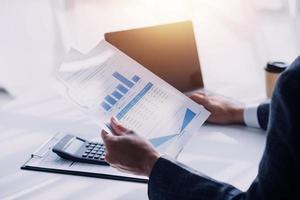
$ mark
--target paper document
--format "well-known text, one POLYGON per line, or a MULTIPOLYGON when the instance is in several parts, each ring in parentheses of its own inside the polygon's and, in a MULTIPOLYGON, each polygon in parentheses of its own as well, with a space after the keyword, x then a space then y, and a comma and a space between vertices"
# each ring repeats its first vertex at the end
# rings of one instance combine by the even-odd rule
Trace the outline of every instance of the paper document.
POLYGON ((77 104, 80 108, 88 113, 101 127, 105 128, 105 124, 109 124, 110 119, 113 115, 126 127, 133 130, 149 140, 160 151, 168 152, 172 155, 177 155, 194 132, 197 131, 208 117, 210 113, 202 106, 197 104, 173 87, 158 77, 138 63, 105 41, 101 41, 90 53, 84 55, 74 50, 70 51, 57 73, 57 78, 64 86, 63 92, 69 99, 77 104))

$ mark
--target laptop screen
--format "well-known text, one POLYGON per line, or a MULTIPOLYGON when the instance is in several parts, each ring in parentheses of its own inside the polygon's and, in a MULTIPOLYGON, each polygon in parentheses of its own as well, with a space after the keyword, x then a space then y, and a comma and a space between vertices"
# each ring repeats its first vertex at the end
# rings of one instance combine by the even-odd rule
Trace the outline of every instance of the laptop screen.
POLYGON ((164 80, 182 92, 187 92, 201 88, 203 88, 203 83, 195 37, 194 35, 193 26, 191 21, 189 21, 156 26, 129 30, 106 33, 105 36, 106 41, 107 41, 116 47, 164 80))

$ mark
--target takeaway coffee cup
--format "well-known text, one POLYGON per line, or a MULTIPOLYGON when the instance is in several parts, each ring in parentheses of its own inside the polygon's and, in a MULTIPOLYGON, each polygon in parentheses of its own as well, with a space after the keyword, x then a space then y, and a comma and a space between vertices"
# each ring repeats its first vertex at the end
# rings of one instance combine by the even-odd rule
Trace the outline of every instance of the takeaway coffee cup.
POLYGON ((284 62, 268 62, 265 68, 266 76, 266 93, 268 98, 270 98, 271 97, 277 80, 279 76, 288 66, 288 64, 284 62))

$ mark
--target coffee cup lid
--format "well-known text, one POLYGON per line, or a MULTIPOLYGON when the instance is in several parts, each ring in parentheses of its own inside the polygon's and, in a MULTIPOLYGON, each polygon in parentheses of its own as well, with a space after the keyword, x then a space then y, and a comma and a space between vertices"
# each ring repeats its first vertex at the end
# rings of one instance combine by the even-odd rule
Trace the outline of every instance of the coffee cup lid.
POLYGON ((276 62, 268 62, 265 69, 266 71, 274 73, 280 73, 284 71, 289 65, 287 63, 283 62, 278 62, 274 61, 276 62))

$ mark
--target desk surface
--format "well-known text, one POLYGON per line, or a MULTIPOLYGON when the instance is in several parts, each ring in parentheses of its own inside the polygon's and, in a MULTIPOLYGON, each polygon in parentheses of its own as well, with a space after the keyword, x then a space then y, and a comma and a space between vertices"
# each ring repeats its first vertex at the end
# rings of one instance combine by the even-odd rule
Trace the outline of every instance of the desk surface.
MULTIPOLYGON (((99 135, 99 129, 79 112, 57 95, 53 94, 49 94, 48 89, 47 93, 42 93, 27 95, 23 96, 22 100, 16 100, 2 109, 0 113, 0 129, 1 133, 0 138, 0 164, 1 168, 0 177, 0 199, 16 199, 20 198, 25 199, 80 199, 87 197, 90 199, 115 199, 147 199, 147 185, 143 184, 93 178, 20 170, 20 167, 35 149, 39 147, 42 143, 59 131, 71 132, 84 137, 94 137, 99 135)), ((247 189, 255 176, 256 176, 258 164, 263 151, 265 140, 265 134, 261 130, 238 126, 222 126, 205 125, 187 146, 181 154, 179 160, 192 167, 216 179, 228 182, 243 190, 247 189)))

